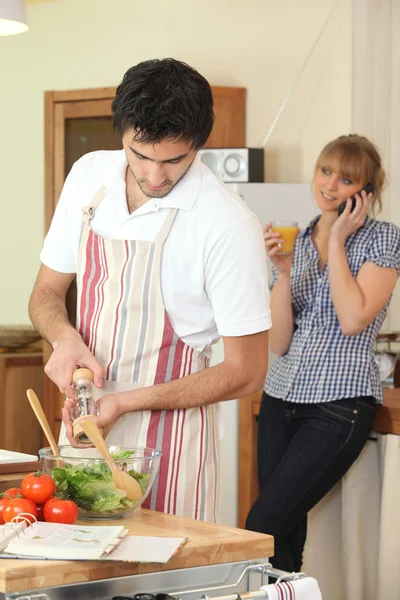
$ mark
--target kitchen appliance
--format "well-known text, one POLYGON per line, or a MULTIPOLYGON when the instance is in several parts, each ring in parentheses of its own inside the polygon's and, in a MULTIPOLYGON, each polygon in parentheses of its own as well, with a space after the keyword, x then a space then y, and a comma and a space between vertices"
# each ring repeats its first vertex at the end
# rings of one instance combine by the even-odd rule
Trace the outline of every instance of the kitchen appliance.
POLYGON ((230 183, 240 182, 244 183, 249 182, 264 182, 264 152, 263 148, 211 148, 199 150, 199 154, 202 162, 208 166, 213 173, 223 181, 230 183))

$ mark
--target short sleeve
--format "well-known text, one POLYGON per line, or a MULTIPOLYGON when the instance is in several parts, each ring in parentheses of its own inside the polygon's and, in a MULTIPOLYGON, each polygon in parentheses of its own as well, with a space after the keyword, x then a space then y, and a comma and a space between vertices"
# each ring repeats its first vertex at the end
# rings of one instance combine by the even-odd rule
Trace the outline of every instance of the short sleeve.
POLYGON ((236 224, 215 243, 207 258, 205 273, 205 283, 206 291, 212 307, 218 332, 222 336, 241 336, 253 334, 269 329, 271 324, 267 263, 263 236, 261 227, 254 217, 250 216, 245 220, 236 224))
POLYGON ((380 222, 375 231, 372 240, 372 242, 367 252, 366 258, 366 262, 371 262, 377 266, 396 269, 398 274, 400 274, 400 231, 398 227, 391 223, 385 222, 380 222))
POLYGON ((51 222, 50 228, 46 236, 40 256, 41 262, 48 267, 53 270, 64 273, 76 273, 77 245, 79 242, 79 228, 74 227, 74 220, 71 216, 71 204, 76 176, 76 162, 70 172, 65 182, 51 222))

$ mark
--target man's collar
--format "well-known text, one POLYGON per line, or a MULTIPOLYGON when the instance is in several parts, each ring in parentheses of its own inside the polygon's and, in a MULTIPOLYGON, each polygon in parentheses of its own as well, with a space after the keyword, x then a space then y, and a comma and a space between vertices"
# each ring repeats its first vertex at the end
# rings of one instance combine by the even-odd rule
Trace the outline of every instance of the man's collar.
MULTIPOLYGON (((197 198, 200 191, 203 173, 203 164, 198 153, 194 159, 188 171, 167 195, 159 199, 159 208, 174 208, 190 210, 193 206, 197 198)), ((120 194, 123 189, 125 192, 125 175, 128 164, 124 150, 117 152, 114 163, 110 166, 110 168, 105 174, 103 182, 105 187, 109 190, 113 190, 120 194)))

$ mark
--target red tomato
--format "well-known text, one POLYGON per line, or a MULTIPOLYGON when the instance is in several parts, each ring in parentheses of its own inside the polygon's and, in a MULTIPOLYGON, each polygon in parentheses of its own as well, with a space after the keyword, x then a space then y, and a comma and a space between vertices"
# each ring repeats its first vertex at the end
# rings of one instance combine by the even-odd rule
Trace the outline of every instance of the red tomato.
POLYGON ((3 512, 4 508, 10 500, 10 498, 2 495, 2 496, 0 499, 0 525, 3 525, 5 522, 3 516, 3 512))
POLYGON ((3 510, 3 518, 6 523, 11 521, 15 517, 16 517, 22 513, 27 513, 32 516, 32 518, 27 515, 26 517, 32 524, 37 516, 37 510, 36 506, 34 502, 28 499, 22 498, 16 498, 8 501, 6 505, 3 510))
POLYGON ((15 488, 10 488, 3 493, 10 498, 15 498, 18 496, 22 496, 22 490, 19 488, 13 487, 15 488))
POLYGON ((74 524, 78 516, 78 506, 71 500, 64 500, 53 497, 46 501, 44 505, 44 517, 47 522, 70 524, 74 524))
POLYGON ((54 493, 56 488, 54 480, 48 475, 39 471, 31 473, 24 478, 21 485, 23 497, 33 501, 36 504, 44 504, 54 493))

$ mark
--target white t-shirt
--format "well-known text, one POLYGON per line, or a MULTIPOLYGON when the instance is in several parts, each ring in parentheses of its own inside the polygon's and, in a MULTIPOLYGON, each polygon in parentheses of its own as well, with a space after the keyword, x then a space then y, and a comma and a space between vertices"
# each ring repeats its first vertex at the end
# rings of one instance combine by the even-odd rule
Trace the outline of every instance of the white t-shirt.
POLYGON ((75 163, 65 182, 40 258, 43 264, 57 272, 76 273, 79 242, 82 220, 82 208, 89 206, 96 192, 103 184, 106 188, 105 196, 96 210, 91 226, 95 233, 106 238, 130 239, 154 241, 171 206, 179 209, 163 250, 161 269, 161 288, 165 306, 176 334, 187 344, 199 351, 206 349, 222 336, 243 336, 269 329, 271 325, 266 257, 261 225, 239 196, 229 190, 197 157, 186 174, 165 198, 153 198, 129 215, 126 201, 125 176, 127 164, 125 153, 121 151, 100 151, 87 154, 75 163))

